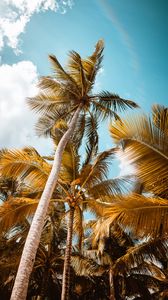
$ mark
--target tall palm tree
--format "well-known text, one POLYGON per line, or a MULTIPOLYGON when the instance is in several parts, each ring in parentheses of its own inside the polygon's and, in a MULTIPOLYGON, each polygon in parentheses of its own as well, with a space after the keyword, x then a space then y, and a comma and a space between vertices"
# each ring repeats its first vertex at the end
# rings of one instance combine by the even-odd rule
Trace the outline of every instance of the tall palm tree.
POLYGON ((113 179, 107 179, 108 167, 110 158, 114 157, 114 151, 112 150, 103 152, 96 156, 96 158, 91 160, 89 153, 89 151, 84 164, 80 167, 79 162, 79 155, 76 151, 75 144, 73 146, 72 141, 65 150, 63 155, 62 170, 60 174, 60 184, 62 187, 62 197, 63 201, 67 201, 69 208, 69 221, 65 260, 63 278, 63 290, 65 293, 67 299, 69 294, 70 272, 70 265, 72 246, 73 226, 78 238, 78 249, 80 253, 82 250, 83 237, 84 237, 82 221, 83 223, 83 211, 88 208, 88 207, 94 211, 94 207, 93 203, 95 198, 99 197, 100 199, 106 195, 119 193, 117 191, 121 191, 123 186, 127 180, 122 178, 113 179))
MULTIPOLYGON (((29 104, 31 108, 41 113, 42 115, 37 125, 39 133, 45 133, 50 132, 50 129, 57 125, 60 119, 66 119, 69 123, 68 129, 60 141, 55 154, 53 166, 32 222, 27 238, 21 259, 12 294, 10 300, 15 300, 26 299, 27 290, 29 279, 32 269, 42 230, 50 199, 54 190, 58 177, 60 169, 62 156, 63 151, 74 130, 79 116, 86 120, 83 127, 89 127, 94 135, 90 135, 90 139, 96 143, 97 137, 95 127, 95 118, 104 119, 110 116, 119 117, 116 113, 117 108, 124 109, 128 107, 138 107, 133 101, 121 99, 118 95, 107 92, 103 92, 96 94, 91 94, 95 79, 97 74, 101 66, 103 47, 103 42, 99 41, 96 45, 95 50, 91 56, 86 59, 81 59, 80 55, 74 51, 70 52, 68 65, 66 70, 62 67, 54 55, 49 56, 54 72, 54 77, 44 77, 40 80, 39 85, 41 92, 34 98, 29 99, 29 104)), ((65 299, 64 295, 61 300, 65 299)))

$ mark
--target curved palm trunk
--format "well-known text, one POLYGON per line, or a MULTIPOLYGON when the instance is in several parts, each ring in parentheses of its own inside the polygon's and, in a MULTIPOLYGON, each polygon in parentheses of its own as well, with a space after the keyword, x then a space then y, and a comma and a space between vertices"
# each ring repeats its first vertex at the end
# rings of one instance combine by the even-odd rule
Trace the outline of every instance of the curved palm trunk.
POLYGON ((22 254, 21 258, 20 263, 16 277, 10 300, 25 300, 26 298, 29 280, 30 275, 33 267, 38 246, 39 246, 40 238, 48 208, 50 199, 51 199, 58 177, 60 170, 63 152, 66 145, 70 139, 75 127, 77 120, 79 114, 82 107, 81 103, 75 112, 68 129, 61 139, 56 150, 53 165, 40 200, 32 222, 25 244, 22 254))
POLYGON ((70 207, 70 211, 68 229, 67 238, 65 255, 64 268, 63 272, 63 276, 62 289, 61 300, 68 300, 69 298, 70 277, 70 264, 71 260, 72 244, 73 225, 74 215, 74 207, 70 207))

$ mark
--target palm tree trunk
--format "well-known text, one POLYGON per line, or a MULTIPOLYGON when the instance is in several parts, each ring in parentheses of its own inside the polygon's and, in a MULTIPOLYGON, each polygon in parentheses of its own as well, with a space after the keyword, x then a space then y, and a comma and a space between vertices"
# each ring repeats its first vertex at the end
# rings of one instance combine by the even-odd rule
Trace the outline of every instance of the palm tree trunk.
POLYGON ((70 264, 71 260, 72 244, 73 225, 74 215, 74 207, 70 207, 70 211, 68 229, 67 238, 65 255, 64 268, 63 272, 63 276, 62 289, 61 300, 68 300, 69 298, 70 277, 70 264))
POLYGON ((79 114, 83 104, 80 104, 77 109, 69 125, 68 129, 61 139, 59 143, 55 153, 53 165, 40 200, 32 222, 25 244, 22 254, 21 258, 20 263, 16 277, 10 300, 25 300, 26 298, 29 280, 30 275, 32 271, 34 263, 37 250, 39 245, 41 234, 43 227, 49 204, 51 198, 57 181, 60 170, 63 152, 66 145, 70 139, 75 127, 77 120, 79 114))
POLYGON ((110 291, 110 295, 109 299, 111 300, 115 300, 114 291, 113 275, 113 270, 111 266, 110 268, 109 271, 109 283, 110 291))

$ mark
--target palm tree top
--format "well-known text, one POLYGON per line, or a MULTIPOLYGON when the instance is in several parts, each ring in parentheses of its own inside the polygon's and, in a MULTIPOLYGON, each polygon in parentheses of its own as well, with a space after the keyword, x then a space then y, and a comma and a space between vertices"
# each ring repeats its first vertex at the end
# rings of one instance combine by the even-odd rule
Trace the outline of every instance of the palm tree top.
POLYGON ((97 74, 100 69, 102 64, 104 45, 103 40, 99 40, 96 45, 94 51, 91 55, 84 59, 75 51, 69 51, 68 62, 65 68, 61 66, 61 65, 55 55, 49 55, 49 59, 52 65, 53 75, 41 77, 38 84, 39 92, 37 96, 28 99, 28 103, 31 108, 40 114, 40 117, 37 123, 36 128, 38 135, 45 135, 50 133, 52 128, 62 119, 69 121, 77 107, 81 105, 80 117, 84 117, 83 122, 85 122, 86 126, 96 127, 97 120, 103 120, 109 117, 114 117, 115 119, 119 119, 118 112, 126 109, 127 108, 135 108, 139 106, 134 101, 122 99, 116 94, 106 91, 102 91, 99 93, 93 93, 93 88, 97 74))

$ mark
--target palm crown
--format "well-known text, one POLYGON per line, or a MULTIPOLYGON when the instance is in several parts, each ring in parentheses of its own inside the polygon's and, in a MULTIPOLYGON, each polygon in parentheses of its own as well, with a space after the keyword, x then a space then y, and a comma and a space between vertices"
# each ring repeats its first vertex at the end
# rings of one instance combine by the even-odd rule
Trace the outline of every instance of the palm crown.
POLYGON ((99 40, 96 45, 95 50, 92 55, 83 60, 79 54, 74 51, 69 52, 69 60, 66 69, 63 68, 54 55, 49 55, 49 59, 51 62, 53 70, 53 76, 41 77, 39 83, 40 93, 36 96, 27 100, 30 107, 41 115, 36 125, 36 130, 39 135, 45 135, 51 132, 51 129, 58 124, 61 119, 67 121, 71 119, 74 112, 80 104, 81 105, 81 109, 77 127, 83 137, 84 132, 86 133, 91 146, 93 149, 93 145, 97 144, 98 138, 97 129, 98 125, 98 121, 110 117, 114 117, 115 119, 119 119, 117 112, 124 109, 139 107, 136 103, 130 100, 126 100, 121 98, 116 94, 105 91, 98 93, 93 93, 93 88, 96 77, 101 67, 104 45, 102 40, 99 40))

